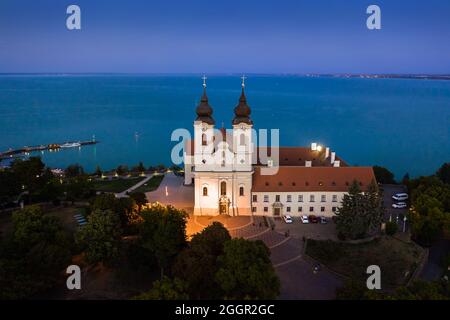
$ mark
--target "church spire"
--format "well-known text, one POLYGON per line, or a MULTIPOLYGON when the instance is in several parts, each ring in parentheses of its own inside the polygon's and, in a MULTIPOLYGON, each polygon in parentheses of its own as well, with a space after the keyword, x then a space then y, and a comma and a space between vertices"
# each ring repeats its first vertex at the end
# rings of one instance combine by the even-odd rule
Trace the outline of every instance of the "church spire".
POLYGON ((247 103, 246 97, 245 94, 245 79, 247 78, 244 74, 241 78, 242 80, 241 87, 242 85, 242 90, 238 105, 236 106, 234 110, 235 116, 232 122, 233 126, 234 125, 241 123, 245 123, 250 125, 254 124, 250 118, 251 110, 247 103))
POLYGON ((200 102, 196 109, 196 112, 197 116, 196 121, 199 121, 207 123, 214 126, 215 122, 212 116, 213 110, 211 106, 210 106, 208 102, 208 98, 206 92, 206 81, 207 77, 205 75, 202 77, 203 83, 203 94, 201 98, 200 102))

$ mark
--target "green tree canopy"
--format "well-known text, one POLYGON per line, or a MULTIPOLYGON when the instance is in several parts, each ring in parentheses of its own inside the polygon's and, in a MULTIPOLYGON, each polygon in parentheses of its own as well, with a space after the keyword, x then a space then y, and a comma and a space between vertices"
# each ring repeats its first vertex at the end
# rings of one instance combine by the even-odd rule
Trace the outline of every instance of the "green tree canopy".
POLYGON ((84 175, 84 170, 82 166, 78 164, 74 164, 70 165, 66 168, 65 173, 66 177, 71 178, 77 177, 83 175, 84 175))
POLYGON ((352 185, 350 186, 348 194, 345 194, 341 206, 336 213, 336 226, 339 236, 343 238, 356 239, 362 238, 377 233, 380 229, 384 211, 382 203, 382 197, 377 187, 374 182, 370 184, 366 193, 362 193, 357 181, 353 181, 352 185))
POLYGON ((110 210, 95 210, 89 215, 87 224, 80 228, 76 235, 76 241, 84 250, 87 263, 112 263, 118 257, 122 232, 121 229, 119 220, 116 214, 110 210))
POLYGON ((186 300, 190 298, 186 292, 186 284, 181 280, 177 278, 173 279, 164 276, 162 280, 158 280, 154 282, 151 290, 147 292, 134 297, 134 300, 186 300))
POLYGON ((224 246, 224 253, 219 258, 220 267, 216 275, 216 280, 220 285, 225 294, 225 298, 232 299, 274 299, 279 295, 280 283, 270 260, 270 251, 262 241, 251 241, 240 238, 227 241, 224 246))
POLYGON ((377 182, 383 184, 395 184, 396 182, 394 178, 394 174, 386 168, 385 167, 377 166, 373 166, 374 173, 376 178, 377 182))
POLYGON ((436 175, 441 181, 447 184, 450 184, 450 162, 447 162, 442 165, 437 172, 436 175))
POLYGON ((220 222, 215 222, 204 229, 199 233, 195 234, 192 238, 188 248, 185 249, 178 255, 172 268, 173 274, 183 280, 187 283, 188 292, 191 299, 223 299, 224 293, 221 289, 215 278, 217 272, 219 268, 218 257, 223 254, 224 244, 231 239, 227 229, 220 222))
POLYGON ((59 279, 62 271, 70 262, 71 252, 70 237, 65 231, 56 217, 44 214, 39 206, 30 206, 13 213, 13 231, 10 237, 2 240, 0 244, 0 299, 22 299, 52 287, 59 279))
POLYGON ((140 226, 140 239, 143 247, 150 251, 157 258, 161 271, 161 279, 164 273, 164 269, 168 267, 176 256, 186 245, 186 226, 187 216, 186 212, 177 209, 172 206, 165 206, 156 203, 149 208, 147 208, 141 212, 143 218, 143 222, 140 226))

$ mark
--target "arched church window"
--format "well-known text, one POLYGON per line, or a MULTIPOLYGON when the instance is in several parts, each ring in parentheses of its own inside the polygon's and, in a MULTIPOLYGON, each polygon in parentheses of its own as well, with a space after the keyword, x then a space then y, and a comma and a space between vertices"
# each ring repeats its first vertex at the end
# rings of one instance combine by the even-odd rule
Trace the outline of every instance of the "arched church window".
POLYGON ((203 187, 203 196, 208 196, 208 191, 207 187, 203 187))
POLYGON ((222 181, 220 185, 220 189, 221 195, 226 195, 226 182, 224 181, 222 181))
POLYGON ((245 134, 241 134, 240 137, 240 145, 242 146, 246 145, 245 136, 245 134))
POLYGON ((203 133, 202 136, 202 145, 205 146, 207 145, 207 139, 206 134, 203 133))
POLYGON ((244 188, 242 185, 239 189, 239 194, 240 196, 244 196, 244 188))

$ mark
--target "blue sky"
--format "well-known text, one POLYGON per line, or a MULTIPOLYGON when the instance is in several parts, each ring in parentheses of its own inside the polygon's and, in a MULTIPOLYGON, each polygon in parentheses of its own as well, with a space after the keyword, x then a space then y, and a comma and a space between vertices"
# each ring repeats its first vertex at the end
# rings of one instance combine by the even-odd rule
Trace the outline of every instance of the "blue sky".
POLYGON ((0 72, 107 72, 152 73, 402 73, 450 73, 450 1, 446 0, 313 0, 185 0, 181 1, 131 0, 52 0, 27 1, 21 0, 0 0, 0 72), (71 4, 80 5, 82 13, 82 31, 68 31, 65 25, 66 7, 71 4), (382 30, 372 32, 366 28, 366 7, 371 4, 380 5, 382 12, 382 30))

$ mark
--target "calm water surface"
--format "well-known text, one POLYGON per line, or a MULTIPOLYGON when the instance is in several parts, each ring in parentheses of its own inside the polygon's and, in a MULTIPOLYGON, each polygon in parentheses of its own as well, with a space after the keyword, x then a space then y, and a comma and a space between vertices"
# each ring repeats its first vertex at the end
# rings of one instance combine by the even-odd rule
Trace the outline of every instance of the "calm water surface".
MULTIPOLYGON (((41 156, 49 166, 62 167, 78 162, 88 170, 94 170, 97 164, 103 169, 111 169, 121 164, 134 165, 142 160, 147 165, 162 163, 170 165, 170 151, 175 142, 170 141, 171 131, 176 128, 188 128, 192 133, 192 124, 195 117, 195 107, 202 93, 201 78, 194 76, 94 75, 88 76, 24 75, 2 75, 0 79, 0 150, 24 146, 91 139, 93 135, 101 142, 97 145, 51 153, 46 151, 41 156)), ((329 146, 352 165, 387 165, 400 179, 407 171, 413 176, 433 173, 443 162, 450 161, 450 81, 379 79, 312 78, 289 76, 250 76, 247 80, 246 93, 256 128, 280 128, 280 145, 303 146, 313 141, 329 146)), ((208 80, 208 94, 217 125, 230 127, 233 111, 240 95, 240 80, 238 76, 210 76, 208 80)))

